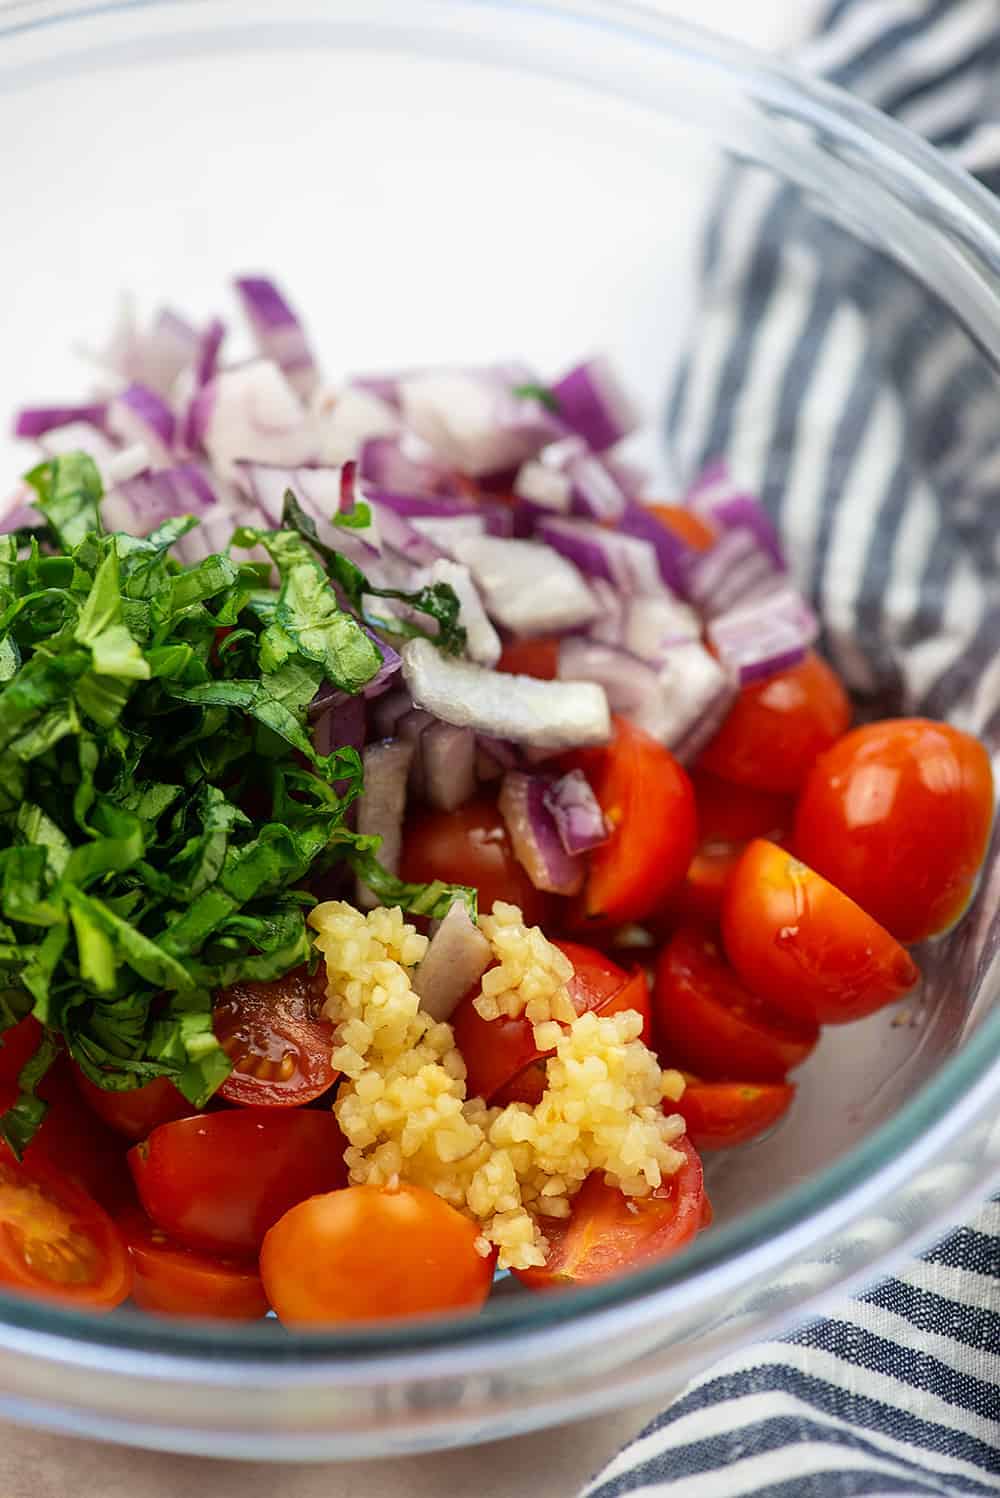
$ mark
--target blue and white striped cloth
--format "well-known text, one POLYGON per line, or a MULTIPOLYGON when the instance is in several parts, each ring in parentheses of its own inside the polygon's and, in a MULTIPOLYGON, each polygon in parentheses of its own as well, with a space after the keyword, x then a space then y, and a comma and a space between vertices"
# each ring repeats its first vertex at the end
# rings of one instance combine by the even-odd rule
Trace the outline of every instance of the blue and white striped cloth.
MULTIPOLYGON (((968 725, 1000 749, 1000 380, 969 340, 896 266, 818 218, 802 197, 759 168, 732 165, 704 236, 697 329, 673 393, 667 424, 679 474, 688 480, 709 460, 725 455, 736 478, 761 494, 789 541, 803 586, 822 605, 826 651, 854 689, 891 710, 922 710, 968 725)), ((851 1495, 1000 1495, 1000 1204, 991 1204, 910 1267, 795 1334, 729 1357, 692 1385, 586 1488, 586 1498, 751 1498, 847 1498, 851 1495)), ((800 60, 893 115, 1000 192, 1000 0, 834 0, 800 60)))

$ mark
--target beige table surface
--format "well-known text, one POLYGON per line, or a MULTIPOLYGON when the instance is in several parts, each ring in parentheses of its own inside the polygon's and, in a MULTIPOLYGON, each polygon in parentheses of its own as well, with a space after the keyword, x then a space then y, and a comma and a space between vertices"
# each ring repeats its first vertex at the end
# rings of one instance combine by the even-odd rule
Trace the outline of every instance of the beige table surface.
MULTIPOLYGON (((363 1463, 271 1466, 134 1451, 76 1439, 0 1425, 0 1498, 156 1498, 271 1498, 276 1491, 283 1498, 510 1498, 528 1492, 531 1498, 573 1498, 582 1484, 658 1411, 658 1405, 646 1405, 555 1430, 460 1451, 363 1463)), ((815 0, 645 0, 661 10, 763 47, 772 47, 801 34, 815 0)))

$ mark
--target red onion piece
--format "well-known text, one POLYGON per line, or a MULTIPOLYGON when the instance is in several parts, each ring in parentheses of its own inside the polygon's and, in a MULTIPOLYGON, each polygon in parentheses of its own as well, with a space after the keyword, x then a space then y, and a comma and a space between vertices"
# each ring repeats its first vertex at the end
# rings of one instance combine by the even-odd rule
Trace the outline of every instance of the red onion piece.
POLYGON ((543 777, 530 775, 517 771, 508 771, 504 776, 498 800, 498 807, 510 837, 514 853, 537 889, 561 895, 574 895, 582 887, 586 872, 584 860, 569 855, 562 844, 554 819, 545 802, 547 782, 543 777))
POLYGON ((722 532, 709 550, 694 554, 687 568, 687 596, 708 620, 773 591, 784 581, 784 569, 776 566, 772 556, 760 546, 751 531, 741 527, 722 532))
POLYGON ((618 521, 625 510, 627 501, 624 492, 606 466, 590 453, 572 460, 568 463, 566 471, 571 483, 572 510, 594 520, 607 521, 618 521))
POLYGON ((785 571, 787 567, 777 530, 769 515, 757 499, 733 483, 724 464, 716 463, 706 472, 687 495, 686 503, 690 509, 717 528, 727 531, 741 529, 748 532, 756 544, 770 559, 776 571, 785 571))
POLYGON ((489 942, 473 923, 463 902, 457 900, 449 909, 432 937, 427 950, 413 977, 413 987, 425 1012, 438 1022, 450 1019, 461 1000, 476 986, 492 960, 492 949, 489 942))
MULTIPOLYGON (((344 747, 352 747, 360 752, 364 745, 366 736, 366 709, 364 696, 339 693, 315 715, 311 730, 313 745, 318 755, 328 755, 336 749, 344 747)), ((315 698, 310 707, 310 717, 316 704, 315 698)))
POLYGON ((308 397, 315 387, 317 379, 316 363, 301 323, 275 284, 266 277, 241 277, 236 279, 235 285, 262 357, 275 361, 298 394, 308 397))
POLYGON ((173 412, 157 392, 138 383, 133 383, 110 401, 107 410, 107 426, 110 433, 126 446, 139 441, 146 446, 154 460, 159 463, 168 463, 175 434, 176 423, 173 412))
POLYGON ((453 547, 456 558, 467 566, 482 594, 487 611, 495 622, 517 634, 540 634, 563 631, 590 622, 598 611, 593 596, 579 570, 551 547, 538 542, 487 537, 462 539, 453 547))
POLYGON ((676 645, 701 639, 701 622, 694 610, 665 590, 661 595, 638 597, 626 601, 618 643, 636 656, 655 665, 661 664, 676 645))
POLYGON ((428 536, 424 535, 407 519, 388 506, 384 506, 369 496, 369 501, 377 532, 382 544, 389 548, 414 566, 430 566, 441 557, 441 551, 428 536))
MULTIPOLYGON (((368 745, 363 752, 364 789, 358 802, 357 825, 359 834, 380 836, 382 840, 378 853, 379 861, 392 873, 398 873, 402 844, 402 832, 407 800, 407 784, 414 752, 412 743, 390 740, 368 745)), ((357 891, 358 904, 365 908, 373 908, 380 903, 380 899, 359 881, 357 891)))
POLYGON ((601 845, 610 838, 610 829, 587 778, 582 770, 577 769, 569 772, 545 788, 543 800, 551 815, 564 849, 568 855, 575 856, 601 845))
POLYGON ((717 653, 719 660, 745 684, 796 664, 803 659, 808 647, 818 637, 819 629, 817 618, 796 589, 786 586, 718 616, 708 626, 707 634, 717 653))
POLYGON ((440 722, 432 722, 420 736, 420 751, 422 758, 425 798, 430 806, 443 811, 452 811, 465 804, 475 793, 477 781, 476 772, 476 740, 472 730, 440 722))
POLYGON ((448 496, 456 493, 454 470, 436 458, 430 445, 408 433, 400 435, 385 435, 371 436, 360 444, 358 451, 359 474, 363 480, 377 487, 403 494, 448 496))
POLYGON ((513 491, 518 498, 530 502, 538 513, 551 512, 566 514, 570 511, 573 495, 573 484, 568 474, 543 461, 530 460, 521 465, 515 480, 513 491))
POLYGON ((372 708, 372 737, 379 739, 394 737, 399 720, 408 712, 412 710, 413 704, 406 689, 396 685, 392 690, 375 701, 372 708))
POLYGON ((661 576, 665 584, 675 592, 687 597, 689 567, 698 555, 692 548, 657 519, 647 508, 635 501, 628 501, 618 523, 619 530, 648 542, 656 553, 661 576))
POLYGON ((409 788, 412 793, 423 800, 425 796, 425 781, 422 748, 422 740, 425 732, 434 721, 433 714, 415 706, 400 717, 396 725, 396 735, 399 740, 410 745, 413 751, 409 776, 409 788))
POLYGON ((219 504, 216 494, 203 471, 194 464, 180 464, 148 474, 142 474, 117 484, 105 497, 102 506, 102 519, 108 530, 119 530, 142 537, 167 519, 192 514, 201 519, 224 514, 229 537, 244 518, 227 511, 219 504))
POLYGON ((499 661, 502 651, 500 638, 487 615, 479 592, 466 566, 442 557, 428 570, 427 579, 430 583, 446 583, 454 590, 460 606, 459 621, 466 632, 466 654, 470 660, 482 665, 492 667, 499 661))
POLYGON ((451 468, 476 477, 516 468, 564 430, 540 401, 532 397, 518 397, 514 392, 520 386, 537 384, 537 378, 523 365, 499 365, 476 370, 450 369, 425 371, 405 378, 399 384, 405 425, 430 445, 440 461, 451 468))
POLYGON ((341 467, 284 467, 252 462, 241 462, 236 465, 238 482, 255 500, 274 526, 280 526, 286 490, 291 489, 302 506, 311 517, 318 516, 328 521, 342 509, 343 471, 341 467))
POLYGON ((236 477, 236 465, 240 460, 280 466, 296 466, 312 464, 316 451, 316 433, 299 397, 276 363, 263 359, 219 372, 198 396, 198 429, 201 440, 220 476, 227 479, 236 477))
POLYGON ((638 423, 638 412, 606 357, 596 356, 575 367, 552 386, 552 393, 556 401, 559 415, 566 425, 583 438, 594 452, 603 452, 633 431, 638 423))
POLYGON ((586 575, 609 582, 626 595, 663 593, 663 586, 655 550, 648 542, 590 522, 553 517, 541 519, 537 527, 538 537, 576 565, 586 575))
POLYGON ((24 407, 17 413, 14 424, 13 435, 20 438, 35 439, 56 428, 80 421, 99 427, 103 426, 107 409, 106 403, 53 407, 24 407))

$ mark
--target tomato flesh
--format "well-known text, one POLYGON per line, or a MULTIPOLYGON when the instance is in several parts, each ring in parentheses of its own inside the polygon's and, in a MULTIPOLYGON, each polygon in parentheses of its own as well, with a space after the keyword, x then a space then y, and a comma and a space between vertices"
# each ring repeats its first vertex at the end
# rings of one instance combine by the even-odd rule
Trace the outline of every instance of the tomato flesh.
POLYGON ((751 1078, 756 1082, 783 1081, 788 1071, 803 1062, 815 1047, 820 1031, 814 1020, 793 1020, 750 991, 728 964, 715 937, 702 929, 689 926, 678 931, 662 952, 657 967, 654 995, 658 1049, 663 1064, 713 1079, 751 1078))
POLYGON ((34 1054, 42 1037, 42 1027, 34 1016, 29 1014, 12 1026, 0 1033, 0 1083, 15 1083, 22 1068, 34 1054))
POLYGON ((854 901, 785 850, 764 839, 751 841, 732 877, 725 896, 722 924, 725 952, 747 987, 795 1019, 821 1023, 841 1023, 860 1018, 894 1001, 914 985, 920 971, 902 946, 854 901))
POLYGON ((505 644, 496 670, 510 674, 518 674, 548 680, 556 679, 558 672, 559 639, 552 637, 536 637, 532 638, 511 640, 505 644))
POLYGON ((219 1097, 244 1106, 296 1106, 310 1101, 329 1089, 339 1073, 332 1067, 333 1024, 319 1015, 327 996, 325 968, 321 963, 313 976, 302 967, 275 981, 238 983, 216 995, 213 1008, 213 1026, 218 1040, 234 1066, 219 1090, 219 1097))
POLYGON ((524 869, 516 858, 505 826, 494 801, 480 797, 453 812, 420 811, 409 817, 405 826, 400 875, 408 881, 427 882, 437 879, 477 887, 481 910, 489 912, 497 900, 513 904, 521 908, 527 925, 546 925, 553 898, 535 889, 524 869))
POLYGON ((568 1219, 543 1219, 541 1226, 550 1245, 544 1266, 512 1271, 522 1283, 534 1290, 557 1290, 592 1284, 667 1257, 688 1243, 710 1218, 700 1159, 690 1141, 683 1135, 673 1146, 685 1156, 680 1169, 647 1198, 627 1198, 616 1188, 606 1185, 600 1172, 590 1175, 574 1201, 568 1219))
POLYGON ((292 1206, 312 1195, 336 1189, 347 1182, 343 1154, 346 1143, 331 1112, 311 1110, 245 1108, 200 1115, 161 1125, 146 1140, 129 1151, 128 1159, 143 1208, 155 1224, 173 1239, 210 1254, 247 1255, 255 1253, 269 1228, 292 1206))
POLYGON ((87 1193, 48 1164, 38 1160, 18 1163, 6 1149, 0 1157, 0 1285, 64 1303, 79 1309, 111 1309, 127 1298, 131 1283, 130 1265, 122 1240, 109 1215, 87 1193))
POLYGON ((109 1091, 93 1082, 74 1064, 75 1085, 87 1106, 117 1134, 134 1141, 142 1140, 159 1124, 189 1115, 194 1111, 192 1106, 166 1077, 159 1077, 141 1086, 125 1091, 109 1091))
POLYGON ((896 719, 864 725, 839 740, 814 765, 803 788, 795 820, 794 848, 804 860, 833 882, 902 942, 918 942, 948 928, 966 908, 985 854, 993 815, 993 781, 989 757, 982 743, 947 724, 920 719, 896 719))
POLYGON ((478 1309, 488 1296, 493 1276, 493 1256, 480 1256, 475 1246, 480 1229, 429 1189, 401 1184, 398 1188, 354 1186, 310 1199, 291 1209, 267 1234, 260 1255, 261 1275, 269 1300, 284 1324, 309 1325, 377 1320, 438 1312, 478 1309))
POLYGON ((801 663, 743 687, 720 729, 699 757, 699 767, 722 778, 765 791, 790 793, 798 790, 816 758, 847 730, 851 720, 851 704, 836 674, 811 650, 801 663))
POLYGON ((696 1148, 703 1151, 713 1151, 752 1141, 768 1131, 788 1111, 796 1091, 794 1084, 779 1083, 711 1082, 689 1081, 681 1100, 666 1105, 671 1112, 678 1112, 684 1117, 689 1137, 696 1148))
POLYGON ((716 533, 711 525, 693 511, 681 505, 661 504, 653 504, 646 507, 669 530, 680 539, 697 551, 707 551, 716 541, 716 533))
POLYGON ((792 825, 795 801, 789 796, 728 782, 696 766, 690 774, 697 807, 699 842, 684 882, 668 901, 667 913, 682 918, 711 922, 719 920, 726 885, 748 841, 758 835, 782 843, 792 825))
POLYGON ((116 1220, 130 1256, 133 1274, 132 1299, 141 1309, 154 1313, 228 1320, 258 1320, 270 1309, 256 1264, 206 1255, 172 1241, 137 1208, 121 1214, 116 1220))

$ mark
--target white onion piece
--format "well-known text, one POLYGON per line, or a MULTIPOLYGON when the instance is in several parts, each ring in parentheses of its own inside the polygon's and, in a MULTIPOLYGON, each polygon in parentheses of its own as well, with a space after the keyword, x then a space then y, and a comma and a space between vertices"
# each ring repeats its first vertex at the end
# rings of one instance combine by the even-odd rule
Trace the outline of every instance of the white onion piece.
POLYGON ((486 608, 491 618, 514 633, 535 634, 558 632, 585 624, 596 616, 598 607, 591 591, 577 568, 549 546, 534 541, 485 536, 461 539, 454 544, 456 559, 466 565, 483 594, 486 608))
POLYGON ((438 459, 474 477, 513 468, 534 455, 559 432, 559 425, 539 401, 512 394, 519 383, 535 383, 530 371, 520 366, 502 366, 481 370, 432 370, 405 377, 399 383, 404 424, 431 445, 438 459))
MULTIPOLYGON (((414 753, 413 744, 397 740, 390 740, 369 745, 363 752, 364 790, 358 801, 358 831, 363 835, 379 835, 382 839, 377 858, 393 874, 398 872, 402 846, 402 829, 407 797, 407 781, 414 753)), ((357 889, 358 903, 364 908, 373 908, 381 902, 359 879, 357 889)))
POLYGON ((116 452, 109 460, 107 466, 107 478, 110 483, 115 484, 128 481, 149 469, 151 465, 151 455, 145 442, 138 441, 116 452))
POLYGON ((612 735, 608 700, 602 688, 590 683, 555 682, 497 672, 475 664, 445 656, 428 641, 417 639, 406 642, 402 649, 404 679, 414 701, 440 719, 497 738, 540 747, 568 748, 607 743, 612 735))
POLYGON ((423 799, 425 792, 425 786, 422 749, 422 740, 424 732, 434 721, 432 714, 418 707, 414 707, 400 717, 396 725, 396 734, 399 739, 412 747, 413 755, 410 766, 409 779, 409 788, 413 794, 423 799))
POLYGON ((516 476, 513 489, 515 495, 553 512, 567 514, 570 510, 573 494, 573 487, 569 476, 545 461, 531 460, 522 464, 516 476))
POLYGON ((455 545, 465 538, 482 536, 487 532, 484 518, 477 514, 446 516, 413 516, 408 523, 448 557, 453 557, 455 545))
POLYGON ((575 895, 582 887, 586 872, 584 861, 567 853, 545 799, 548 783, 544 778, 517 771, 508 771, 504 777, 498 799, 498 807, 507 830, 515 856, 524 868, 535 888, 546 892, 564 895, 575 895))
POLYGON ((199 398, 205 401, 204 445, 216 469, 227 479, 237 477, 237 461, 241 460, 292 468, 313 461, 316 455, 316 433, 304 405, 277 365, 270 360, 258 360, 217 374, 199 398))
POLYGON ((625 607, 623 627, 620 638, 622 646, 638 657, 655 665, 661 663, 672 648, 681 643, 701 640, 701 625, 698 616, 693 609, 667 591, 657 596, 644 596, 631 599, 625 607))
POLYGON ((457 901, 451 905, 432 938, 426 952, 413 977, 412 984, 425 1012, 438 1022, 448 1020, 463 998, 476 986, 492 960, 492 949, 487 939, 473 923, 463 902, 457 901))
POLYGON ((683 764, 692 761, 720 727, 738 692, 737 682, 699 642, 688 642, 677 646, 669 652, 659 671, 663 710, 670 724, 670 733, 663 740, 683 764))
POLYGON ((314 399, 313 412, 317 438, 318 459, 322 464, 337 465, 357 458, 363 443, 376 438, 396 435, 400 429, 399 415, 395 408, 372 392, 356 385, 349 385, 339 392, 319 391, 314 399))
POLYGON ((442 722, 432 722, 420 735, 420 751, 422 762, 425 801, 433 808, 444 811, 454 811, 474 796, 477 784, 476 767, 476 735, 469 729, 442 722))
POLYGON ((485 610, 482 599, 468 568, 462 564, 443 558, 435 562, 425 575, 429 583, 445 583, 452 587, 458 599, 460 608, 459 621, 466 632, 466 654, 472 661, 485 666, 495 666, 502 653, 502 643, 485 610))

